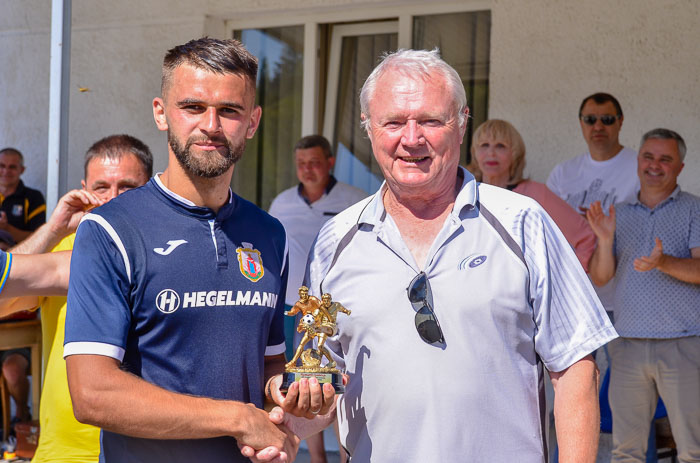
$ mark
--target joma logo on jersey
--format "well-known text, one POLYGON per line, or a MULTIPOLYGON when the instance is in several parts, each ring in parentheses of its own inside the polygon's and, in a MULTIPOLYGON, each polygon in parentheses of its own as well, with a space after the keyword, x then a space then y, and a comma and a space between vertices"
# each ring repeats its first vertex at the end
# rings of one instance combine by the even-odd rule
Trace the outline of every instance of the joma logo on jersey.
POLYGON ((184 293, 182 298, 174 291, 170 289, 164 289, 156 296, 156 306, 159 311, 168 314, 175 312, 179 307, 181 302, 184 309, 188 308, 244 305, 255 306, 263 306, 273 308, 277 307, 278 295, 274 293, 255 291, 202 291, 188 292, 184 293))
POLYGON ((243 247, 236 248, 236 251, 239 263, 239 268, 243 276, 253 282, 256 282, 262 278, 264 274, 264 270, 260 251, 254 249, 252 244, 243 242, 243 247))

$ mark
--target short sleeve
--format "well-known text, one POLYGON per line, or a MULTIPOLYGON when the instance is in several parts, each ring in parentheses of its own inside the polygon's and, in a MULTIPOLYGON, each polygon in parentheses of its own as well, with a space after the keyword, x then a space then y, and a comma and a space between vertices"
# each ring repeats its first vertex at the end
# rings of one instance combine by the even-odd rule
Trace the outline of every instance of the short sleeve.
POLYGON ((0 250, 0 294, 4 288, 10 273, 12 262, 12 254, 4 251, 0 250))
POLYGON ((700 247, 700 201, 695 200, 694 203, 694 207, 691 214, 689 235, 689 249, 700 247))
POLYGON ((525 216, 523 225, 524 241, 524 253, 530 273, 530 294, 537 331, 535 335, 535 349, 549 371, 561 371, 616 337, 616 333, 596 294, 573 251, 558 228, 554 224, 551 218, 541 210, 532 210, 525 216))
POLYGON ((70 268, 70 277, 67 304, 64 356, 80 354, 93 354, 109 356, 121 361, 124 355, 131 319, 131 313, 129 301, 131 272, 129 260, 122 243, 115 231, 103 217, 95 214, 87 214, 77 230, 70 268))

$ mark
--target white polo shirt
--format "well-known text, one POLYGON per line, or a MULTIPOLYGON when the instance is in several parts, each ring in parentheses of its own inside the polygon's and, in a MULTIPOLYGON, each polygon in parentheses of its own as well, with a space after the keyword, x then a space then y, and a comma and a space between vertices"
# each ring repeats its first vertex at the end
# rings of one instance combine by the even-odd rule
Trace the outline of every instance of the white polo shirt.
POLYGON ((617 336, 572 250, 549 216, 534 200, 499 188, 476 183, 472 175, 460 167, 464 181, 453 210, 432 245, 424 269, 431 286, 435 312, 444 333, 445 344, 435 348, 420 339, 414 324, 415 313, 407 297, 406 286, 420 271, 391 217, 384 210, 381 191, 330 220, 320 231, 308 263, 312 293, 330 292, 334 299, 353 311, 350 317, 338 317, 338 334, 325 343, 351 378, 338 407, 342 443, 357 462, 493 461, 544 462, 545 458, 543 372, 540 359, 550 371, 561 371, 617 336), (494 216, 501 225, 500 230, 492 225, 494 216))
POLYGON ((282 222, 287 234, 289 249, 290 270, 286 296, 286 304, 293 305, 299 298, 298 291, 304 277, 308 254, 314 239, 324 223, 351 205, 367 197, 367 193, 346 183, 336 181, 321 198, 312 203, 307 203, 296 186, 283 191, 273 200, 269 210, 270 214, 282 222))

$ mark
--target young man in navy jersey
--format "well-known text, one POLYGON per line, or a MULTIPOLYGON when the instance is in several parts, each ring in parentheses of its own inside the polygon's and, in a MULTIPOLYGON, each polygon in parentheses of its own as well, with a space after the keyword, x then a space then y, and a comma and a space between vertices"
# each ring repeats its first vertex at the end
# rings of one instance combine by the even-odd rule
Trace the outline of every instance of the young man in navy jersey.
POLYGON ((282 224, 229 189, 235 163, 243 153, 246 139, 254 137, 262 111, 254 102, 257 60, 237 41, 202 38, 174 48, 167 53, 163 65, 162 96, 152 102, 157 128, 168 132, 169 166, 143 187, 125 193, 87 215, 78 229, 71 266, 65 348, 69 385, 77 420, 102 427, 101 458, 106 462, 228 462, 247 461, 236 447, 244 445, 259 451, 257 458, 283 462, 294 457, 299 440, 283 426, 275 425, 263 409, 263 386, 269 377, 282 371, 284 360, 283 311, 288 269, 286 239, 282 224))

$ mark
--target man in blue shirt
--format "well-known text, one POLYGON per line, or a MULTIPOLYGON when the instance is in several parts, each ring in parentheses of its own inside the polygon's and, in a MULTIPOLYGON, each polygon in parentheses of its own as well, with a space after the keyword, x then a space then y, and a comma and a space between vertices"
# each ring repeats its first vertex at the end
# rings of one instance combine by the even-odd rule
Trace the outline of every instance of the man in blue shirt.
POLYGON ((71 265, 65 345, 68 380, 77 420, 102 427, 102 458, 107 462, 246 462, 235 444, 269 450, 258 455, 285 461, 294 454, 298 441, 282 426, 276 426, 262 408, 265 379, 282 371, 284 360, 283 310, 288 269, 286 240, 282 224, 229 189, 235 163, 241 158, 247 140, 254 136, 262 111, 255 103, 256 59, 237 41, 202 38, 174 48, 167 53, 163 65, 162 96, 153 100, 153 112, 158 129, 168 132, 169 160, 168 168, 143 187, 125 193, 85 216, 78 230, 71 265))
POLYGON ((605 215, 600 203, 595 203, 588 213, 589 222, 598 237, 598 246, 590 263, 590 275, 596 285, 603 285, 616 276, 615 307, 615 327, 621 337, 609 344, 611 362, 610 401, 613 419, 613 462, 645 461, 649 428, 659 395, 666 405, 680 462, 700 461, 700 313, 698 309, 700 298, 700 198, 681 191, 676 180, 683 167, 686 148, 681 136, 668 129, 655 129, 643 135, 638 158, 638 173, 641 187, 637 201, 609 207, 609 215, 605 215))

